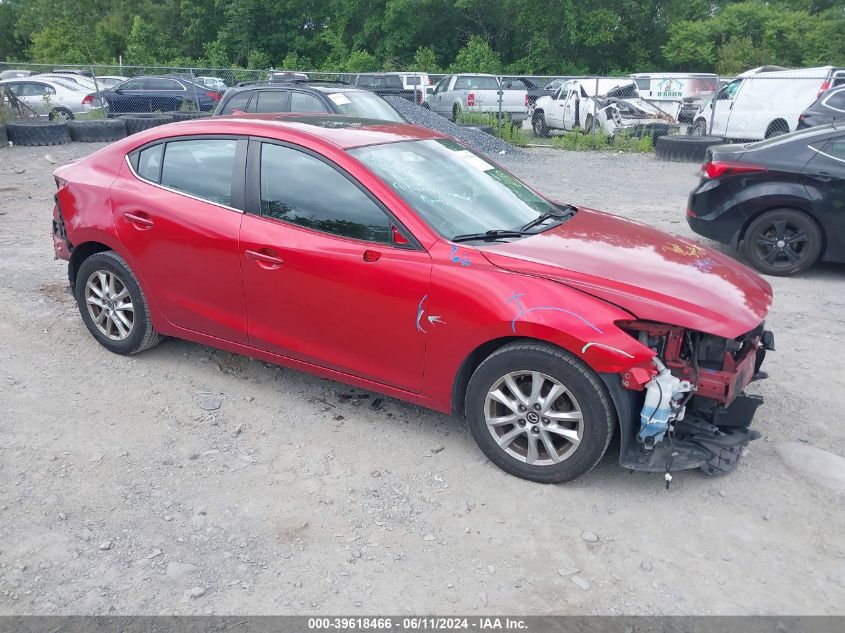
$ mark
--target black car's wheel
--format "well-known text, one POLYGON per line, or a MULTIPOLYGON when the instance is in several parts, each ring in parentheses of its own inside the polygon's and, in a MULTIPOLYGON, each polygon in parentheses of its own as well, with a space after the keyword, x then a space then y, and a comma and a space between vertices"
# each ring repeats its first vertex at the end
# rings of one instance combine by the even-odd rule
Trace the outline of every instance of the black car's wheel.
POLYGON ((820 228, 810 216, 803 212, 792 209, 774 209, 764 213, 753 220, 746 230, 742 246, 743 253, 754 267, 765 274, 780 276, 790 275, 806 270, 818 259, 822 246, 822 236, 820 228))
POLYGON ((75 285, 76 300, 84 323, 97 341, 110 351, 119 354, 134 354, 154 346, 160 341, 160 336, 153 328, 145 299, 137 280, 126 262, 114 251, 105 251, 92 255, 83 261, 77 273, 75 285))
POLYGON ((539 110, 534 112, 532 119, 532 126, 534 134, 539 137, 544 138, 549 137, 549 129, 546 123, 543 111, 539 110))
POLYGON ((500 348, 481 363, 472 376, 466 393, 465 412, 472 433, 480 448, 492 462, 510 474, 540 483, 556 483, 574 479, 590 471, 602 457, 610 441, 616 414, 605 387, 599 377, 579 360, 563 350, 548 344, 531 342, 515 342, 500 348))

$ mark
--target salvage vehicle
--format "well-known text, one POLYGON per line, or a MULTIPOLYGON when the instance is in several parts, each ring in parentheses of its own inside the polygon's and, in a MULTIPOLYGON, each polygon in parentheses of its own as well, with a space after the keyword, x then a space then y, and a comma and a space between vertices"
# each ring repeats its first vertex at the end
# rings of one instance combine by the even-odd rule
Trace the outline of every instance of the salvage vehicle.
POLYGON ((688 224, 696 233, 739 249, 753 266, 766 274, 784 276, 804 271, 818 261, 845 262, 845 215, 841 212, 845 196, 845 122, 841 121, 750 144, 713 146, 709 148, 699 184, 690 194, 687 215, 688 224))
POLYGON ((746 71, 720 89, 712 101, 703 105, 694 118, 691 134, 719 136, 737 140, 758 140, 795 131, 798 127, 800 115, 815 102, 822 93, 832 87, 845 84, 845 71, 832 66, 798 69, 786 69, 775 66, 767 66, 746 71))
POLYGON ((492 462, 513 475, 545 483, 572 480, 597 465, 618 428, 623 467, 661 472, 700 467, 712 474, 730 471, 756 433, 748 428, 761 399, 744 393, 774 341, 763 325, 773 297, 768 283, 728 257, 686 239, 601 212, 547 200, 500 167, 446 136, 410 125, 331 115, 247 115, 172 123, 135 134, 54 172, 57 188, 52 237, 56 256, 68 262, 69 280, 85 326, 102 346, 117 354, 135 354, 173 336, 291 367, 440 411, 464 416, 479 447, 492 462))
POLYGON ((680 101, 668 102, 660 106, 647 102, 638 96, 635 84, 630 80, 592 79, 567 80, 554 95, 538 98, 531 113, 532 129, 537 136, 546 137, 553 130, 569 131, 579 129, 585 133, 591 133, 601 130, 606 136, 611 137, 622 131, 633 136, 651 136, 655 138, 680 130, 676 119, 680 108, 680 101))
POLYGON ((246 85, 233 88, 226 92, 215 110, 214 116, 250 113, 283 113, 288 112, 311 113, 331 113, 397 122, 404 122, 403 117, 383 98, 367 90, 356 88, 344 82, 328 82, 305 80, 296 80, 289 82, 250 82, 246 85))
POLYGON ((39 117, 54 120, 71 120, 80 115, 87 116, 93 114, 100 117, 106 117, 109 111, 108 106, 99 96, 86 90, 74 83, 64 81, 62 78, 47 78, 38 75, 23 78, 0 80, 0 103, 4 100, 7 91, 31 108, 39 117))
POLYGON ((432 111, 457 122, 463 111, 476 113, 503 114, 513 123, 520 124, 528 118, 528 97, 525 88, 504 88, 497 76, 488 74, 462 74, 458 75, 449 75, 440 80, 432 93, 426 96, 424 105, 432 111))

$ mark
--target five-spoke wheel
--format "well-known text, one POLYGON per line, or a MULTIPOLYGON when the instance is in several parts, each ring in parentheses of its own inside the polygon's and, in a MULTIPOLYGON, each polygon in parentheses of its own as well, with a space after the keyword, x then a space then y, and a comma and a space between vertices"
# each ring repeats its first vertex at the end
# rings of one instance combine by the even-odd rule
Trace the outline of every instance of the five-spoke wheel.
POLYGON ((790 209, 775 209, 764 213, 753 221, 749 226, 744 237, 743 250, 745 255, 754 267, 766 274, 784 276, 805 270, 815 262, 821 251, 821 233, 817 224, 805 213, 790 209))

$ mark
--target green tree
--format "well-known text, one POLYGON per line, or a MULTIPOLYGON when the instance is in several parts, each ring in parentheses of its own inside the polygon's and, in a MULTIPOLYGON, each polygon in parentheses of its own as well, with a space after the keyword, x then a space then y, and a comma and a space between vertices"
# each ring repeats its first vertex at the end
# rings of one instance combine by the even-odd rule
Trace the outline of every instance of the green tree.
POLYGON ((374 55, 366 51, 355 50, 349 55, 344 64, 342 70, 349 72, 365 72, 376 71, 380 69, 380 64, 374 55))
POLYGON ((498 55, 491 47, 487 40, 479 35, 474 35, 469 40, 458 52, 450 68, 452 72, 500 73, 502 69, 502 64, 498 55))

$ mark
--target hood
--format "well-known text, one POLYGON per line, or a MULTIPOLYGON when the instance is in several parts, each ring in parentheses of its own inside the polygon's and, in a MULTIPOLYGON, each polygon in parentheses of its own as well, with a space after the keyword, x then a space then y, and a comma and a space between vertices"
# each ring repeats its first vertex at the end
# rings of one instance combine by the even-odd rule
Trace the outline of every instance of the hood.
POLYGON ((771 305, 772 293, 770 285, 751 270, 728 257, 689 239, 669 234, 637 222, 589 209, 580 209, 573 218, 540 234, 509 243, 486 245, 478 248, 493 265, 510 271, 550 278, 617 305, 640 319, 680 326, 728 338, 734 338, 748 332, 765 319, 771 305))

